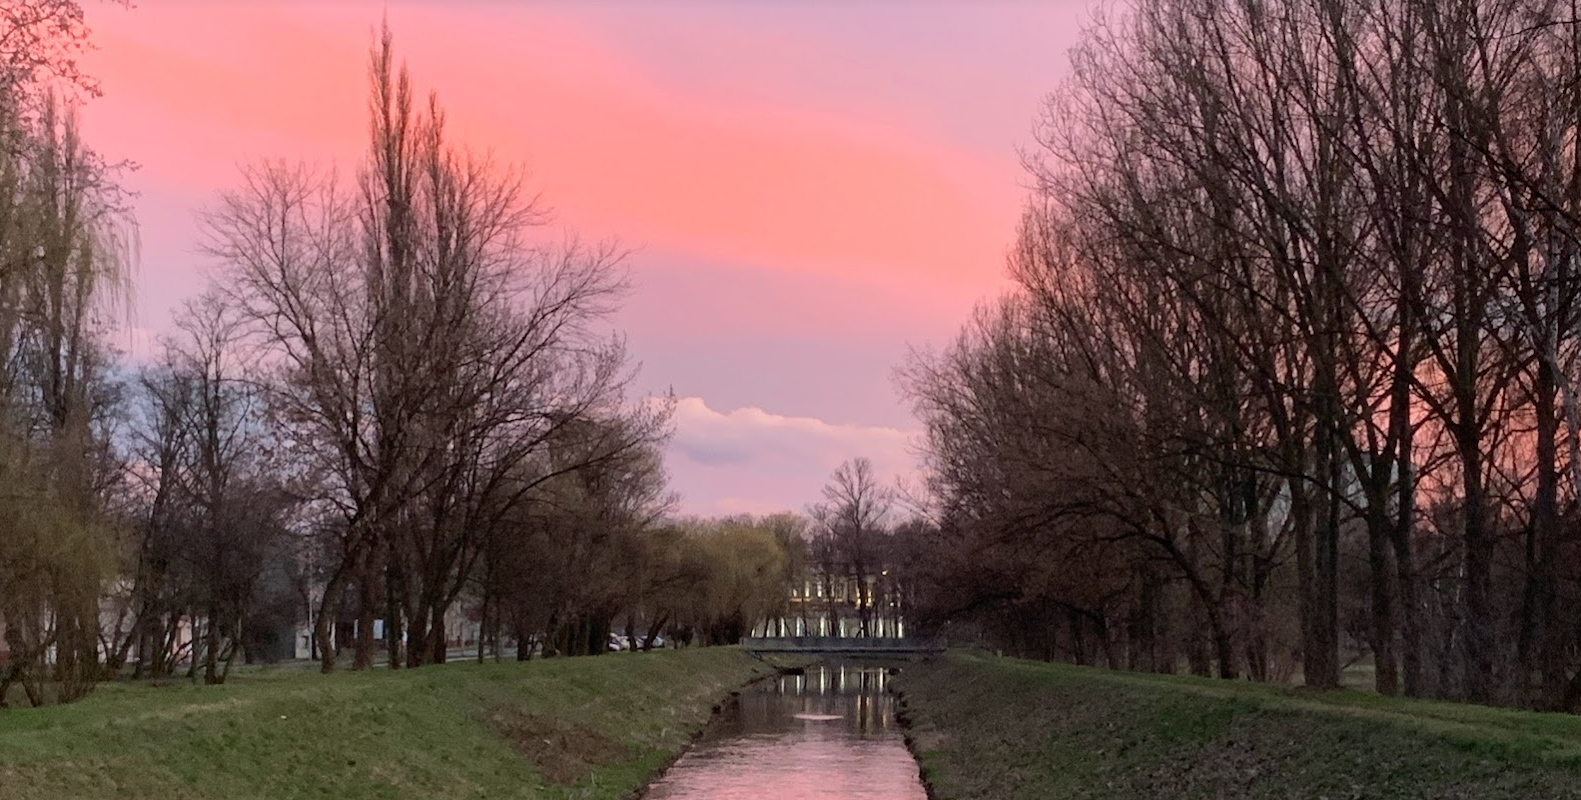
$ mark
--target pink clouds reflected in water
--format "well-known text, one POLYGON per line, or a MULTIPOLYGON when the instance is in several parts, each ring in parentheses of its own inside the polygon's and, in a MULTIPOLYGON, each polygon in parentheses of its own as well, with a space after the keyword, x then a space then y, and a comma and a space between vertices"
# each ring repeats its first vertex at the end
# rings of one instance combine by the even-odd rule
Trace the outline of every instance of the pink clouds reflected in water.
POLYGON ((879 666, 826 665, 809 668, 804 675, 787 675, 749 687, 718 714, 706 735, 642 796, 647 800, 926 800, 917 765, 905 746, 895 710, 895 697, 885 690, 886 670, 879 666))

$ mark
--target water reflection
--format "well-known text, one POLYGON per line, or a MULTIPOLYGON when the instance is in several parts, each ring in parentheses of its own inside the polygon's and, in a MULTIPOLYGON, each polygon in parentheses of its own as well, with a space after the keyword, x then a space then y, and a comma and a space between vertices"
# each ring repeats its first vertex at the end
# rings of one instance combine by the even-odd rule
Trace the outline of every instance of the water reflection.
POLYGON ((926 800, 915 763, 903 744, 892 697, 887 691, 888 670, 871 666, 834 664, 756 684, 726 706, 703 739, 646 792, 650 800, 926 800))

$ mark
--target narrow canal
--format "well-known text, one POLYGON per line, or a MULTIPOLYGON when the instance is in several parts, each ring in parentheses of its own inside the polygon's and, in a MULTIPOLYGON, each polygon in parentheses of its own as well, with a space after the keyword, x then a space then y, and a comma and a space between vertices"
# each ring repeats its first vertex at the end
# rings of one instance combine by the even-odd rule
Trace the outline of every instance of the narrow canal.
POLYGON ((786 675, 750 686, 723 708, 703 738, 644 793, 646 800, 926 800, 916 764, 904 744, 895 713, 894 697, 887 690, 888 672, 880 667, 849 664, 831 664, 808 669, 804 675, 786 675))

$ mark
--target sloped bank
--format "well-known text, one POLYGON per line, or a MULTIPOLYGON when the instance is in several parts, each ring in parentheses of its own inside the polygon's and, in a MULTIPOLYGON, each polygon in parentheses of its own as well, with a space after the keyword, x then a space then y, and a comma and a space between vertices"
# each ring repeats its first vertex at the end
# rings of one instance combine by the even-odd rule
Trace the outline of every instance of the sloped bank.
POLYGON ((44 798, 404 798, 621 798, 632 794, 688 744, 730 692, 775 670, 735 648, 704 649, 500 664, 454 664, 421 670, 324 675, 285 669, 237 679, 223 687, 110 685, 77 705, 0 712, 0 800, 44 798))
POLYGON ((1148 798, 1238 800, 1245 798, 1388 798, 1446 800, 1581 799, 1581 718, 1390 698, 1354 692, 1318 693, 1252 684, 1136 674, 953 653, 946 657, 907 668, 897 681, 911 744, 937 800, 1012 800, 1040 798, 1148 798))

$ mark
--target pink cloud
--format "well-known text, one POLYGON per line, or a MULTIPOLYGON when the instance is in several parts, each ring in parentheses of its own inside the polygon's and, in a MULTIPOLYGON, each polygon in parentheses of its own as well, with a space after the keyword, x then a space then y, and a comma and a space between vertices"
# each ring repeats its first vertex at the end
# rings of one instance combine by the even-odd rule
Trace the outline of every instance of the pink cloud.
POLYGON ((139 325, 159 334, 168 308, 196 289, 200 276, 193 212, 235 181, 237 163, 263 157, 300 158, 355 171, 365 136, 367 48, 385 12, 421 91, 436 89, 448 111, 453 139, 529 167, 562 226, 631 244, 637 291, 617 320, 632 333, 632 350, 653 364, 641 383, 703 397, 738 411, 716 412, 700 400, 686 407, 671 465, 694 510, 800 508, 842 459, 867 454, 898 475, 910 469, 903 442, 907 413, 893 397, 889 374, 907 344, 947 339, 978 298, 1001 291, 1004 247, 1012 235, 1022 194, 1012 145, 1031 122, 1044 64, 1058 59, 1065 33, 1036 30, 1015 3, 983 16, 942 6, 892 14, 880 5, 715 4, 558 4, 481 2, 388 4, 363 0, 317 3, 147 2, 129 12, 111 4, 89 6, 100 49, 84 66, 102 78, 107 94, 84 112, 90 138, 110 156, 142 163, 127 185, 138 191, 144 246, 139 325))
MULTIPOLYGON (((986 196, 974 181, 988 165, 973 155, 930 144, 909 131, 800 106, 734 103, 688 94, 686 87, 659 83, 546 8, 507 11, 492 4, 443 8, 401 7, 391 11, 399 48, 412 64, 421 87, 438 88, 460 138, 509 160, 530 161, 549 198, 572 224, 717 260, 784 265, 805 272, 833 274, 861 271, 886 278, 951 282, 997 270, 1007 221, 1013 220, 1014 198, 986 196)), ((90 66, 105 77, 108 98, 92 113, 148 166, 147 180, 225 186, 235 160, 261 156, 356 157, 364 128, 364 55, 379 8, 344 4, 313 13, 298 7, 196 6, 182 4, 103 14, 94 20, 102 48, 90 66)))
POLYGON ((879 476, 887 482, 914 476, 916 467, 912 451, 913 432, 890 427, 832 424, 817 418, 781 415, 750 406, 723 413, 710 407, 701 397, 685 397, 678 401, 675 416, 675 434, 669 445, 667 461, 674 489, 681 493, 687 509, 709 513, 769 512, 782 509, 797 510, 818 499, 827 476, 844 460, 861 456, 872 460, 879 476))

